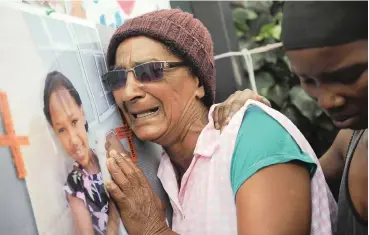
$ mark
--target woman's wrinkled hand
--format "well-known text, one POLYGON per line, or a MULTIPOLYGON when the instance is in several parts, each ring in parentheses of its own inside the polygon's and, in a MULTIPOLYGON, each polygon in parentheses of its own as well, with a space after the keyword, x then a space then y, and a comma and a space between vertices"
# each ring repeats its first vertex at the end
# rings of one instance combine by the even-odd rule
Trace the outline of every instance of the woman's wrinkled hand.
POLYGON ((259 95, 255 92, 249 89, 246 89, 242 91, 237 91, 229 97, 228 96, 227 100, 215 107, 213 114, 214 124, 214 125, 217 130, 222 130, 229 122, 235 113, 243 107, 246 102, 250 99, 253 100, 258 101, 270 107, 271 107, 271 105, 269 101, 264 97, 259 95))
POLYGON ((145 235, 162 234, 169 230, 164 212, 162 203, 158 196, 153 192, 142 171, 138 168, 134 164, 127 154, 119 153, 113 149, 109 153, 109 157, 107 160, 107 166, 114 182, 108 182, 106 186, 110 195, 117 204, 119 208, 119 213, 122 220, 128 233, 132 235, 145 235))
POLYGON ((128 152, 124 147, 123 145, 118 138, 114 132, 110 132, 106 137, 105 148, 107 152, 107 158, 109 157, 108 154, 111 150, 115 150, 119 153, 123 153, 128 154, 128 152))

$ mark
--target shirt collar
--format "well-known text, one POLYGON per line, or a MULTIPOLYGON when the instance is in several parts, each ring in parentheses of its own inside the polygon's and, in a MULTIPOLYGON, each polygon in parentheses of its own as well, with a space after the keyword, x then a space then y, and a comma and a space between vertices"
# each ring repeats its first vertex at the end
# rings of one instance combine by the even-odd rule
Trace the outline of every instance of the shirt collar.
POLYGON ((194 155, 201 155, 199 156, 211 158, 217 149, 219 145, 219 143, 220 131, 215 129, 214 125, 214 121, 212 117, 212 112, 213 114, 214 108, 218 105, 215 105, 211 106, 208 114, 208 118, 209 122, 208 123, 205 127, 200 134, 194 151, 194 155))
POLYGON ((220 131, 215 129, 214 126, 213 121, 209 119, 209 122, 202 131, 199 136, 196 145, 194 152, 194 155, 199 155, 203 157, 211 158, 217 149, 219 145, 219 141, 220 131))

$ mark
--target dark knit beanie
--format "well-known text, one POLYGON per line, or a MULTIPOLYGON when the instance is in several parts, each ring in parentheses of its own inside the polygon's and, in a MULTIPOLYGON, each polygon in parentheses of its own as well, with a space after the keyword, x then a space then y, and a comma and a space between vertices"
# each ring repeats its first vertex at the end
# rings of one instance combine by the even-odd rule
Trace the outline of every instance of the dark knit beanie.
POLYGON ((309 48, 314 48, 336 46, 360 40, 368 40, 368 1, 285 1, 283 9, 282 32, 281 37, 285 50, 297 50, 309 48))
POLYGON ((186 13, 178 9, 168 9, 162 10, 154 11, 126 21, 123 25, 118 28, 112 37, 110 41, 107 53, 107 64, 109 68, 115 65, 116 50, 121 43, 128 38, 136 36, 146 36, 161 42, 169 48, 177 52, 181 58, 187 63, 193 73, 199 78, 200 84, 204 86, 205 94, 204 103, 208 108, 214 103, 215 97, 215 71, 213 49, 213 43, 210 34, 207 29, 199 20, 194 18, 192 14, 186 13))

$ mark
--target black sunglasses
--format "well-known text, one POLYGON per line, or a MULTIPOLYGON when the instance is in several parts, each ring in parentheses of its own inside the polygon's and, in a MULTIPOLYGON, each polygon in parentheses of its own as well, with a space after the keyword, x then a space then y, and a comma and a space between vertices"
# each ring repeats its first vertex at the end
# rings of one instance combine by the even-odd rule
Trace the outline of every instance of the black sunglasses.
POLYGON ((113 70, 108 72, 102 76, 102 81, 107 90, 112 91, 116 90, 125 86, 127 81, 127 76, 128 72, 132 71, 139 82, 144 83, 159 81, 164 78, 164 72, 163 74, 164 69, 168 69, 181 66, 185 66, 185 62, 173 62, 157 61, 149 62, 142 64, 136 66, 130 69, 123 69, 113 70))

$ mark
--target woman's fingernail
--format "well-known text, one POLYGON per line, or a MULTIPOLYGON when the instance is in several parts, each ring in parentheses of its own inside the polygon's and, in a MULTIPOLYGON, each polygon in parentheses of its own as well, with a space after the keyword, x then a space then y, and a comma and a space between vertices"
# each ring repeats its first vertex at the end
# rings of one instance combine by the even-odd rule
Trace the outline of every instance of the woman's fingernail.
POLYGON ((117 151, 113 149, 113 151, 112 149, 109 153, 110 156, 116 156, 117 155, 117 151))
POLYGON ((125 158, 129 159, 129 158, 128 154, 122 153, 120 153, 121 156, 125 158))
POLYGON ((113 163, 115 161, 114 158, 110 157, 106 160, 107 164, 108 165, 109 165, 113 163))
POLYGON ((111 182, 109 181, 105 181, 104 184, 106 189, 109 190, 111 187, 111 182))
POLYGON ((219 129, 219 124, 217 123, 215 123, 215 129, 219 129))

